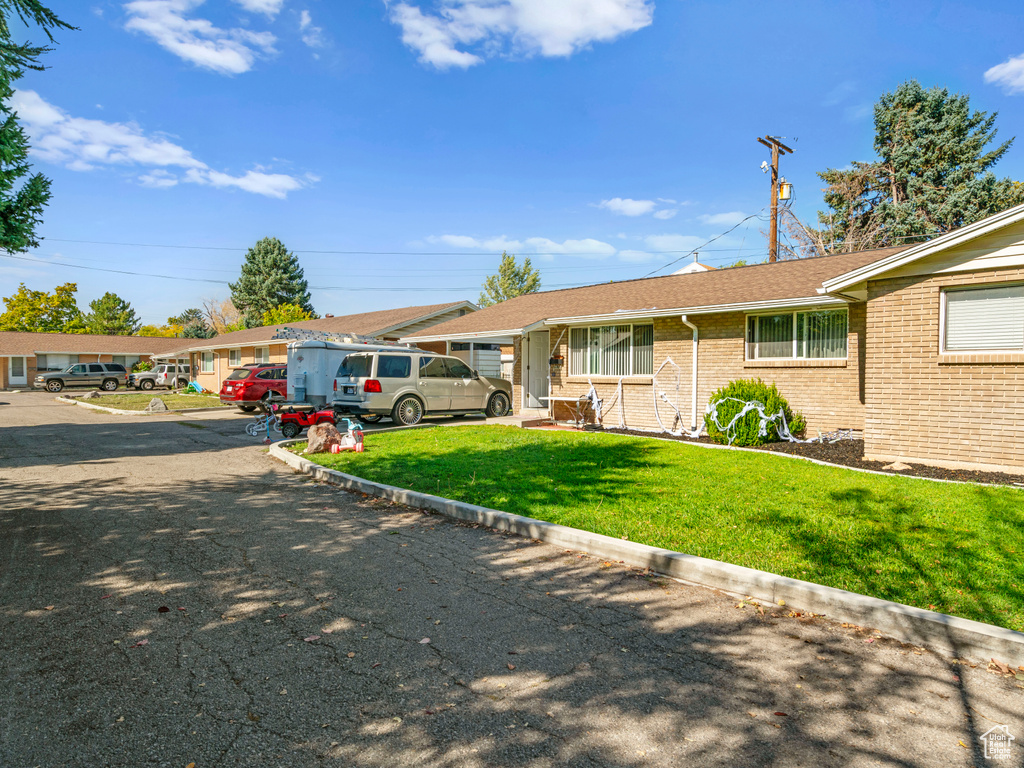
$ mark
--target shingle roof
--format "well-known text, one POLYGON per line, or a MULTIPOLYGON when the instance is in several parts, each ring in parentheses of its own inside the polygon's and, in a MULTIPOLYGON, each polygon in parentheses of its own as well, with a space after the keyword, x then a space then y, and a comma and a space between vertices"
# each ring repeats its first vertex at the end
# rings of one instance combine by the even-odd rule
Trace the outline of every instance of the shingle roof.
POLYGON ((816 297, 822 282, 903 250, 898 247, 692 273, 609 283, 523 295, 412 334, 408 338, 496 332, 522 329, 544 319, 609 314, 622 311, 678 309, 682 311, 693 308, 733 304, 779 301, 816 297))
POLYGON ((38 353, 97 354, 137 355, 154 354, 162 355, 180 346, 182 340, 178 338, 83 334, 47 333, 0 331, 0 356, 31 356, 38 353))
POLYGON ((220 335, 210 339, 178 340, 178 350, 213 349, 268 344, 279 329, 284 327, 371 336, 381 334, 394 328, 412 324, 419 320, 467 304, 466 300, 441 304, 407 307, 288 323, 277 326, 266 326, 242 330, 220 335), (190 342, 183 346, 182 341, 190 342))

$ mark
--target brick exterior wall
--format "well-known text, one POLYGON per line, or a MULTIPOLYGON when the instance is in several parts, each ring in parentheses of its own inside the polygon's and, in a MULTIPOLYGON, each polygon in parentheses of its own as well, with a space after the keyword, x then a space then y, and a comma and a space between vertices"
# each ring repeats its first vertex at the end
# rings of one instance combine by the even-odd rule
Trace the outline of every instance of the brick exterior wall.
POLYGON ((433 352, 440 354, 447 354, 447 342, 443 341, 435 341, 433 342, 417 342, 416 346, 424 351, 433 352))
MULTIPOLYGON (((704 411, 712 393, 733 379, 756 378, 775 383, 794 409, 803 413, 808 422, 808 435, 840 428, 862 430, 865 422, 864 393, 864 344, 866 311, 863 304, 850 305, 847 360, 795 361, 745 361, 746 314, 738 312, 689 317, 699 330, 698 361, 698 423, 702 423, 704 411)), ((677 317, 654 319, 654 376, 624 377, 620 403, 618 377, 590 377, 603 403, 603 423, 611 428, 623 421, 628 428, 660 431, 659 416, 664 427, 675 430, 680 427, 680 418, 671 406, 655 398, 655 389, 666 394, 681 416, 683 427, 690 428, 691 413, 692 331, 677 317)), ((568 332, 560 327, 551 328, 552 354, 563 356, 565 364, 551 367, 551 395, 558 397, 577 397, 590 391, 587 376, 569 376, 568 332)), ((521 407, 520 362, 517 358, 513 377, 516 412, 521 407)), ((571 419, 567 404, 555 403, 557 420, 571 419)))
POLYGON ((948 287, 1024 280, 1024 268, 931 276, 895 278, 868 283, 866 379, 867 417, 865 427, 865 452, 874 458, 970 467, 999 468, 1020 473, 1024 460, 1024 354, 939 354, 941 290, 948 287))

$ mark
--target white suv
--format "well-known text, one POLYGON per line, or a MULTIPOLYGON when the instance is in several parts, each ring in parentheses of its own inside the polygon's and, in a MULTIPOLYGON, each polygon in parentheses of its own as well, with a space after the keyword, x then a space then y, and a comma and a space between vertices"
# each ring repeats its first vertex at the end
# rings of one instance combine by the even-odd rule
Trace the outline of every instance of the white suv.
POLYGON ((417 350, 408 351, 383 351, 349 354, 339 368, 334 384, 334 399, 332 403, 335 411, 374 416, 390 415, 395 424, 416 425, 427 414, 461 414, 484 412, 489 416, 505 416, 511 411, 512 395, 511 384, 504 379, 483 377, 459 359, 417 350))

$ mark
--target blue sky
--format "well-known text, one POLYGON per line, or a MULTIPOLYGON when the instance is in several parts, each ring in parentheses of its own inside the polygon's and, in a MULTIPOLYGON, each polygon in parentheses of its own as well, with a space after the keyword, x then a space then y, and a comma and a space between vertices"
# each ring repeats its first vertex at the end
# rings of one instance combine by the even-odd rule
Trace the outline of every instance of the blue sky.
MULTIPOLYGON (((18 83, 17 108, 33 140, 33 166, 53 180, 53 194, 31 262, 0 258, 0 297, 12 294, 20 281, 43 291, 65 281, 78 282, 80 307, 109 290, 129 300, 146 322, 158 323, 205 298, 227 296, 247 248, 263 236, 276 236, 301 258, 319 313, 341 314, 478 297, 483 278, 496 269, 502 249, 532 258, 547 288, 641 277, 664 266, 768 205, 769 181, 758 167, 768 156, 757 135, 784 135, 797 152, 782 159, 782 174, 795 185, 794 211, 808 221, 822 204, 817 171, 872 158, 871 104, 907 78, 970 94, 973 108, 1000 112, 1001 139, 1024 125, 1024 50, 1019 3, 913 2, 705 2, 697 0, 211 0, 51 0, 50 7, 80 31, 62 33, 43 73, 30 72, 18 83), (187 278, 163 279, 99 269, 187 278)), ((764 222, 755 218, 701 251, 701 260, 714 265, 765 257, 764 222)), ((998 175, 1024 179, 1024 135, 996 168, 998 175)))

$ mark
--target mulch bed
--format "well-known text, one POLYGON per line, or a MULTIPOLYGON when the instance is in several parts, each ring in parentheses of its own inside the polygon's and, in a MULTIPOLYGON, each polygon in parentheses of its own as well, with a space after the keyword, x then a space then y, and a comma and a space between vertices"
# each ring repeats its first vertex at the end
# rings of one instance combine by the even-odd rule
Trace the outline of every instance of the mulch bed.
MULTIPOLYGON (((980 471, 948 469, 923 465, 911 465, 909 470, 897 471, 884 469, 886 462, 864 460, 864 441, 860 439, 845 439, 834 443, 801 443, 777 442, 755 448, 759 450, 796 455, 814 459, 836 465, 876 471, 888 474, 966 482, 1007 485, 1024 487, 1024 475, 980 471)), ((696 439, 625 429, 604 429, 607 432, 645 437, 656 437, 692 443, 713 443, 706 435, 696 439)))

